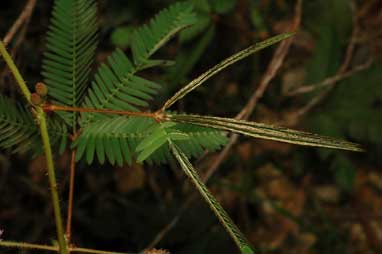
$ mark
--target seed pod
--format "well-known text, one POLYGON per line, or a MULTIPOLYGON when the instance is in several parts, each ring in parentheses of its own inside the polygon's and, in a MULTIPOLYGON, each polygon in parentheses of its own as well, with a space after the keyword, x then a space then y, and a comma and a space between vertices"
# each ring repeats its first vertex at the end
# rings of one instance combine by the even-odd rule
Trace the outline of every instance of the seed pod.
POLYGON ((32 104, 37 106, 42 104, 43 100, 40 95, 36 93, 32 93, 31 96, 31 102, 32 104))
POLYGON ((42 82, 38 82, 35 86, 35 90, 37 94, 43 97, 47 95, 48 91, 48 90, 47 86, 43 83, 42 82))

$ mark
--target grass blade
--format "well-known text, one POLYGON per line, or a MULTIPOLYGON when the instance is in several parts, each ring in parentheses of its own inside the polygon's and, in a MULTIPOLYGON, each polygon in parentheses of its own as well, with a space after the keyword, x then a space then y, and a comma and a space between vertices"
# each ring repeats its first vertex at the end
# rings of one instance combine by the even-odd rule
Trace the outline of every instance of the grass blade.
POLYGON ((252 54, 285 39, 293 35, 295 33, 283 33, 285 34, 278 35, 270 38, 262 42, 257 43, 229 57, 202 74, 200 76, 193 80, 187 85, 181 89, 165 103, 161 110, 164 111, 172 105, 177 101, 182 98, 187 94, 202 84, 211 77, 227 67, 233 64, 242 59, 247 57, 252 54))

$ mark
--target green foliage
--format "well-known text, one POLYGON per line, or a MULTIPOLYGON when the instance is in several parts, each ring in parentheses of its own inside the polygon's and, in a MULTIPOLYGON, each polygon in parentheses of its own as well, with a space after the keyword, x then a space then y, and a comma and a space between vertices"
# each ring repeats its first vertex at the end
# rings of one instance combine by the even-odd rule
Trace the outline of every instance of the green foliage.
POLYGON ((84 156, 89 164, 93 162, 95 155, 102 165, 107 158, 109 163, 122 166, 125 161, 129 164, 136 158, 139 162, 145 160, 149 163, 163 163, 167 162, 171 159, 170 152, 166 143, 168 139, 172 140, 178 144, 188 157, 199 157, 205 150, 214 151, 218 149, 227 142, 227 138, 218 131, 213 129, 186 124, 175 124, 167 122, 160 124, 156 123, 153 119, 142 117, 115 117, 111 119, 106 119, 95 122, 84 128, 82 133, 79 137, 72 145, 77 148, 76 160, 80 160, 84 156), (152 143, 156 137, 160 139, 156 143, 152 143))
MULTIPOLYGON (((151 59, 154 53, 174 36, 179 31, 197 22, 192 3, 184 2, 175 4, 157 14, 149 23, 135 30, 131 38, 132 61, 118 48, 107 59, 107 63, 100 64, 89 87, 89 79, 95 54, 97 34, 96 6, 93 0, 56 0, 47 39, 47 50, 44 57, 42 74, 48 87, 48 96, 56 104, 66 106, 60 108, 71 113, 60 112, 60 120, 53 119, 50 124, 52 140, 59 144, 61 151, 65 149, 68 135, 66 129, 68 124, 72 129, 71 133, 76 139, 69 147, 76 149, 76 161, 86 158, 87 163, 92 163, 96 157, 100 163, 108 162, 122 166, 125 162, 130 165, 133 161, 153 163, 163 163, 175 158, 238 246, 242 254, 253 254, 252 248, 224 210, 208 190, 187 158, 200 156, 205 149, 214 151, 226 143, 227 139, 222 131, 229 131, 253 137, 274 140, 296 144, 358 151, 362 150, 357 144, 312 134, 269 125, 227 118, 180 114, 167 112, 168 108, 216 74, 240 60, 293 35, 293 33, 281 34, 255 44, 225 59, 190 82, 176 93, 157 111, 153 113, 140 111, 149 109, 148 101, 156 95, 159 86, 153 82, 136 75, 138 71, 160 65, 168 65, 168 61, 151 59), (129 116, 115 116, 122 114, 129 116)), ((18 109, 3 97, 0 101, 0 134, 4 135, 0 140, 1 148, 14 148, 18 151, 24 151, 37 137, 32 116, 23 109, 18 109)), ((200 1, 193 1, 199 10, 206 12, 213 11, 224 13, 232 9, 236 1, 200 1)), ((183 73, 189 71, 205 49, 213 34, 214 28, 209 28, 209 33, 197 44, 191 55, 190 63, 185 59, 183 73)), ((210 22, 207 18, 198 24, 200 28, 184 32, 182 41, 186 41, 207 28, 210 22)), ((42 113, 42 107, 37 109, 42 113)))
POLYGON ((162 11, 152 19, 148 25, 145 25, 140 28, 134 33, 131 46, 135 64, 138 68, 146 64, 147 66, 149 57, 159 49, 165 43, 178 32, 182 29, 196 22, 195 16, 192 10, 192 5, 185 3, 178 3, 162 11))
POLYGON ((179 47, 176 58, 176 63, 173 67, 168 69, 167 80, 171 81, 170 86, 166 87, 167 90, 171 91, 179 84, 186 81, 189 73, 197 63, 201 61, 203 55, 214 38, 215 36, 216 24, 213 20, 213 14, 223 15, 229 13, 235 6, 237 0, 227 0, 221 1, 209 0, 189 0, 188 2, 192 3, 195 9, 196 21, 193 25, 180 32, 179 41, 182 47, 179 47))
MULTIPOLYGON (((9 150, 13 153, 24 153, 32 150, 36 154, 42 152, 42 145, 39 136, 39 132, 32 114, 31 114, 29 110, 18 104, 12 100, 0 95, 0 148, 9 150)), ((51 119, 48 123, 49 124, 50 136, 53 144, 59 144, 59 152, 63 152, 66 147, 67 137, 67 131, 65 126, 55 119, 51 119)))
POLYGON ((34 123, 33 117, 26 109, 7 98, 3 96, 0 96, 0 147, 3 149, 8 149, 15 153, 20 152, 24 152, 30 149, 31 146, 37 143, 41 144, 38 137, 38 130, 34 123))
MULTIPOLYGON (((99 67, 95 75, 95 79, 84 100, 83 106, 90 108, 120 110, 139 111, 139 107, 143 108, 148 106, 147 100, 151 100, 159 86, 152 82, 134 75, 138 71, 131 62, 121 50, 117 49, 107 60, 109 65, 103 64, 99 67)), ((105 114, 83 113, 81 117, 81 125, 85 126, 90 122, 105 117, 105 114)))
MULTIPOLYGON (((46 46, 47 50, 44 54, 42 73, 45 82, 49 89, 49 95, 55 103, 71 106, 80 106, 88 85, 89 76, 95 57, 95 52, 97 45, 97 24, 96 15, 97 9, 94 0, 56 0, 52 14, 51 23, 47 35, 46 46)), ((73 112, 69 113, 59 113, 71 127, 77 125, 77 113, 73 112)))
POLYGON ((236 0, 209 0, 210 4, 211 5, 213 10, 220 14, 225 14, 229 12, 234 8, 236 4, 236 0))
POLYGON ((122 26, 117 28, 112 32, 110 40, 113 45, 118 47, 121 48, 126 48, 130 45, 131 41, 132 34, 134 30, 135 29, 131 26, 122 26))

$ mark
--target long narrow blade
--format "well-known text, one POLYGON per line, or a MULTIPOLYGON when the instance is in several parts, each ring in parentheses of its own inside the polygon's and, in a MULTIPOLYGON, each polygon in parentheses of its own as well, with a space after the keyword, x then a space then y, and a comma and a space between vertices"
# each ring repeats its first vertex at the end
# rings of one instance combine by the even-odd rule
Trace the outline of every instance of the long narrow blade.
POLYGON ((325 136, 299 131, 277 126, 228 118, 206 116, 179 114, 168 115, 169 119, 175 122, 185 122, 218 129, 230 131, 241 134, 257 138, 272 140, 294 144, 300 145, 331 148, 361 152, 364 151, 360 145, 353 143, 325 136))
POLYGON ((229 57, 202 74, 181 89, 173 96, 168 100, 166 102, 162 108, 162 112, 168 108, 172 105, 177 101, 182 98, 187 94, 202 84, 211 77, 227 67, 244 58, 254 53, 285 39, 293 35, 295 33, 283 33, 285 34, 278 35, 270 38, 262 42, 257 43, 229 57))
POLYGON ((173 154, 178 161, 185 173, 189 177, 200 193, 209 205, 213 211, 240 249, 242 254, 255 254, 252 248, 248 242, 245 237, 240 231, 219 203, 209 191, 205 185, 201 180, 198 174, 191 164, 186 156, 176 145, 169 141, 170 148, 173 154))

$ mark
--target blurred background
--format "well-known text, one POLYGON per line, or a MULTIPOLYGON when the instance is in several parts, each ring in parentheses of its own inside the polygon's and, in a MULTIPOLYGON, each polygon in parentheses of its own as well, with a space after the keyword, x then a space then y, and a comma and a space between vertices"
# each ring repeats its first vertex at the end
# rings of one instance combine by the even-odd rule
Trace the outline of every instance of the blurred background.
MULTIPOLYGON (((247 103, 268 77, 272 77, 263 94, 258 94, 257 103, 249 119, 255 121, 280 125, 357 142, 366 148, 366 154, 305 147, 241 137, 232 141, 225 157, 219 151, 207 153, 193 163, 202 174, 212 170, 213 174, 208 183, 209 188, 260 253, 375 254, 382 253, 382 32, 381 0, 323 0, 303 1, 300 9, 297 0, 189 0, 194 3, 198 21, 196 25, 185 30, 157 53, 163 58, 177 60, 174 66, 141 73, 144 77, 162 84, 161 94, 152 105, 154 110, 178 89, 194 78, 226 57, 256 42, 297 27, 297 33, 285 57, 275 55, 277 45, 262 51, 228 68, 182 100, 174 109, 187 112, 234 117, 246 107, 247 103), (272 59, 281 61, 280 69, 271 64, 272 59)), ((166 249, 175 254, 200 253, 238 254, 233 242, 175 162, 167 165, 138 165, 117 167, 80 162, 77 166, 73 221, 73 243, 78 246, 124 252, 134 252, 153 247, 166 249)), ((55 237, 55 229, 43 157, 29 154, 13 154, 2 151, 0 155, 0 228, 3 232, 2 239, 36 243, 53 244, 55 237)), ((97 64, 102 63, 117 46, 128 52, 132 31, 176 0, 127 1, 119 0, 99 0, 100 43, 98 49, 97 64)), ((28 83, 31 87, 42 78, 40 72, 45 36, 48 26, 53 1, 37 1, 29 23, 23 26, 10 43, 9 48, 28 83)), ((0 12, 0 36, 3 38, 28 1, 2 1, 0 12)), ((64 212, 66 207, 70 154, 65 153, 56 158, 60 194, 64 212)), ((0 71, 0 90, 4 93, 18 99, 19 95, 10 73, 1 60, 0 71)), ((33 253, 21 250, 1 249, 1 253, 33 253)))

